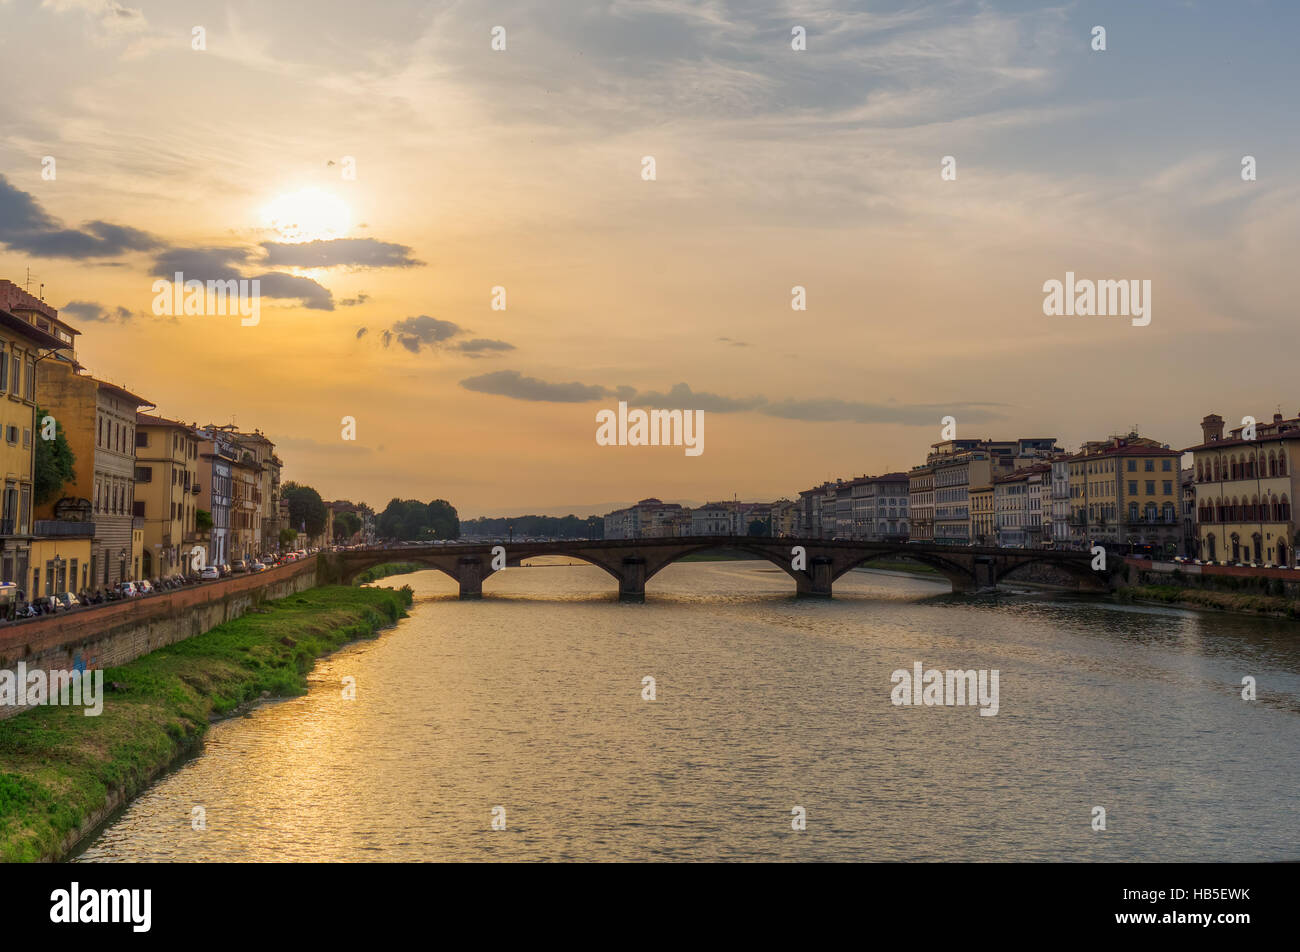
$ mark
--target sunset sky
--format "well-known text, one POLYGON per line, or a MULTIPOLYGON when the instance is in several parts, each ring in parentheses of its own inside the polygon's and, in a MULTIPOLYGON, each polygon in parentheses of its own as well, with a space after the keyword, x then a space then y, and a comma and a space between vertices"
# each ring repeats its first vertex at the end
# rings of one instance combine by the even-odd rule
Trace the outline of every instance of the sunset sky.
POLYGON ((905 469, 921 461, 949 414, 963 437, 1055 436, 1066 447, 1132 428, 1179 447, 1198 441, 1200 417, 1300 413, 1295 258, 1300 245, 1300 8, 1292 2, 1010 3, 630 2, 298 3, 75 0, 1 0, 0 278, 32 283, 80 331, 79 358, 93 372, 151 398, 163 416, 260 428, 276 443, 288 478, 380 508, 393 496, 450 499, 463 515, 604 510, 650 495, 673 501, 790 496, 826 478, 905 469), (624 395, 643 406, 705 410, 705 450, 597 446, 595 414, 624 395), (152 282, 180 269, 189 278, 262 277, 262 318, 154 316, 152 282), (1065 276, 1152 281, 1152 320, 1044 316, 1042 284, 1065 276), (792 286, 807 287, 808 311, 790 309, 792 286), (341 440, 341 417, 356 417, 358 441, 341 440), (1242 181, 1242 156, 1256 157, 1258 181, 1242 181), (957 180, 940 180, 942 156, 956 157, 957 180), (1093 25, 1106 27, 1106 52, 1091 50, 1093 25), (806 27, 807 51, 790 49, 794 25, 806 27), (492 287, 506 287, 508 309, 491 310, 492 287), (642 180, 642 156, 655 157, 657 181, 642 180), (506 28, 507 50, 490 49, 495 25, 506 28), (54 156, 57 178, 42 179, 42 157, 54 156), (341 175, 345 155, 356 158, 356 180, 341 175), (207 50, 190 48, 201 25, 207 50))

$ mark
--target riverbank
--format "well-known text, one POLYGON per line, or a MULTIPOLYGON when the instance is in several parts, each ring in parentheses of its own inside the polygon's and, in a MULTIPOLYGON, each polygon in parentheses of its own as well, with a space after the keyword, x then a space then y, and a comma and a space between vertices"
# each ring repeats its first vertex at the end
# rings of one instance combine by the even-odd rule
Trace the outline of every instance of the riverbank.
POLYGON ((385 578, 393 575, 406 574, 429 569, 429 566, 413 563, 395 562, 376 565, 361 572, 351 583, 355 586, 359 586, 385 578))
POLYGON ((210 723, 263 696, 295 696, 306 692, 306 675, 318 657, 397 622, 411 602, 411 590, 329 586, 267 602, 249 614, 105 672, 106 695, 102 715, 87 718, 83 708, 42 706, 0 723, 0 860, 8 862, 63 858, 85 834, 200 742, 210 723))
POLYGON ((1207 609, 1280 618, 1300 619, 1300 601, 1280 596, 1218 591, 1183 587, 1171 584, 1161 585, 1146 584, 1126 587, 1116 590, 1115 597, 1122 601, 1147 602, 1196 609, 1207 609))

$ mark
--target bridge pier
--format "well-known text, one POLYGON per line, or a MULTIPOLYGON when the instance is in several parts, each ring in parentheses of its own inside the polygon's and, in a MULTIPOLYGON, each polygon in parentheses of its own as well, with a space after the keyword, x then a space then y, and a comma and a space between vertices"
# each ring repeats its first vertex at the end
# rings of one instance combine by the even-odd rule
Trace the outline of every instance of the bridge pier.
POLYGON ((459 585, 459 599, 464 600, 482 599, 483 569, 482 559, 476 557, 463 557, 459 560, 457 577, 459 585))
POLYGON ((962 593, 969 594, 996 588, 997 583, 996 560, 988 556, 976 556, 971 561, 971 576, 967 577, 949 576, 955 593, 962 593))
POLYGON ((620 602, 637 603, 643 603, 645 599, 646 567, 646 559, 639 557, 625 557, 622 561, 622 575, 620 581, 619 598, 620 602))
POLYGON ((833 559, 825 557, 815 557, 810 560, 809 567, 805 574, 797 577, 797 597, 810 597, 827 598, 832 597, 833 559))

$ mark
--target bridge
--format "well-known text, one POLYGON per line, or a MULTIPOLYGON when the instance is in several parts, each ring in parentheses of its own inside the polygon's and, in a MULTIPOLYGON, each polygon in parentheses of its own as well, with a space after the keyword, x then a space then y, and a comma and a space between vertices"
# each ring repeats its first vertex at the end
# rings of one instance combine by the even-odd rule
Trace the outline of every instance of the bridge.
POLYGON ((644 602, 646 583, 666 566, 691 554, 714 550, 725 550, 756 556, 779 567, 794 579, 798 596, 830 597, 834 582, 853 568, 881 559, 909 559, 931 567, 951 582, 955 593, 992 590, 1011 573, 1030 564, 1053 565, 1067 574, 1081 591, 1108 591, 1112 573, 1091 569, 1092 557, 1088 552, 932 544, 738 536, 713 536, 606 540, 503 543, 452 543, 436 545, 398 545, 323 553, 328 577, 348 584, 363 570, 382 563, 409 562, 440 570, 458 582, 461 599, 481 598, 484 580, 502 567, 518 566, 523 560, 541 556, 564 556, 587 562, 604 570, 617 581, 620 601, 644 602))

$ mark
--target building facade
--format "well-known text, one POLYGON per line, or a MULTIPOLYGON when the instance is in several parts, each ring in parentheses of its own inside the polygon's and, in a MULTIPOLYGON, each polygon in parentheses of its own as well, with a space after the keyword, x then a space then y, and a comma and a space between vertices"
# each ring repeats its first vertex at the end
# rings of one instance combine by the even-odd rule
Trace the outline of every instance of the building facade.
POLYGON ((199 438, 192 426, 162 417, 139 413, 136 418, 136 487, 135 514, 143 520, 143 574, 147 577, 192 573, 193 547, 205 548, 195 526, 202 488, 199 476, 199 438))
POLYGON ((1298 536, 1292 507, 1297 491, 1296 463, 1300 452, 1300 417, 1285 419, 1277 412, 1270 421, 1235 428, 1225 435, 1223 418, 1213 413, 1201 420, 1203 442, 1186 450, 1193 454, 1192 469, 1195 489, 1197 557, 1208 561, 1263 565, 1295 565, 1298 536))

